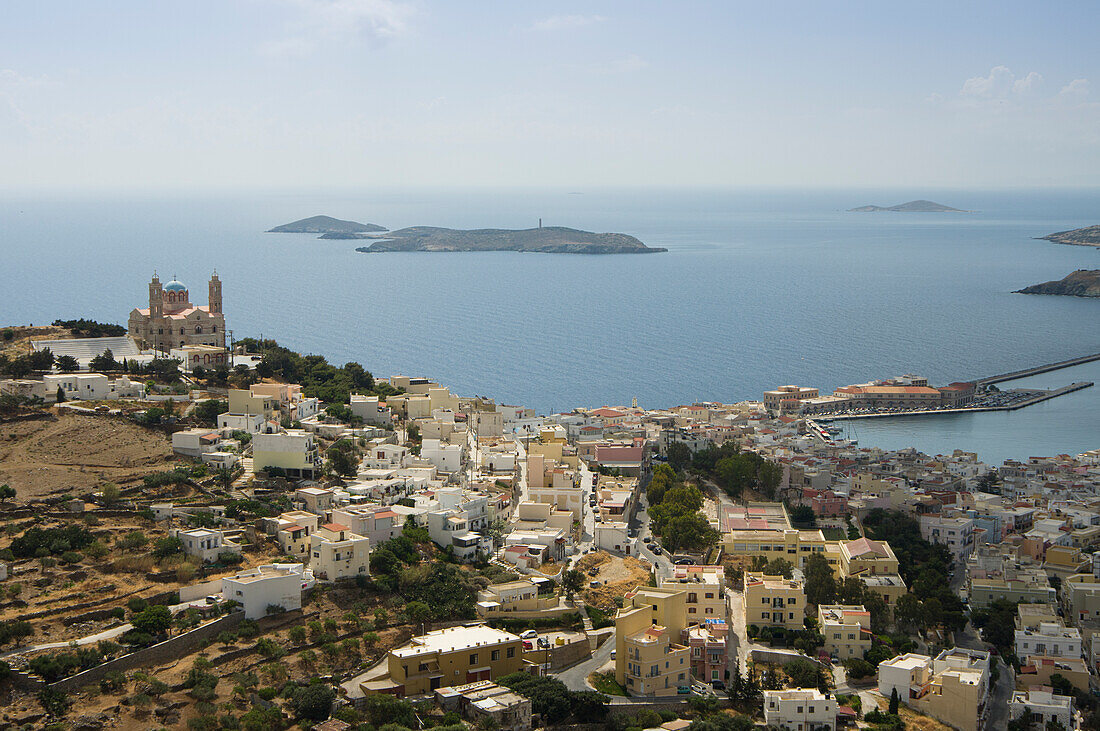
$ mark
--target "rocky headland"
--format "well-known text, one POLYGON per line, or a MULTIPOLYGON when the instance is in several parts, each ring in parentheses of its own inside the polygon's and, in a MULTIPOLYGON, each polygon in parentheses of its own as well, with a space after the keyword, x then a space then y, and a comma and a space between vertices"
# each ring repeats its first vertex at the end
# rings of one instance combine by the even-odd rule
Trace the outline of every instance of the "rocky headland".
POLYGON ((1017 291, 1016 293, 1033 294, 1060 295, 1083 297, 1100 297, 1100 269, 1096 270, 1077 270, 1063 279, 1030 286, 1017 291))
POLYGON ((1096 225, 1073 230, 1058 232, 1038 238, 1061 244, 1100 247, 1100 225, 1096 225))

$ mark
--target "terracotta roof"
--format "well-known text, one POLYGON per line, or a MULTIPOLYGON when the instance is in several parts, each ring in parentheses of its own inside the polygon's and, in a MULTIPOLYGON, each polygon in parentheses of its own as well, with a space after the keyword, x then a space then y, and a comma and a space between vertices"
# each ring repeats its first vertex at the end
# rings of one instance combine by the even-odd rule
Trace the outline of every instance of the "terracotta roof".
POLYGON ((863 556, 869 553, 882 557, 887 557, 888 553, 881 543, 863 537, 846 544, 849 554, 855 557, 863 556))

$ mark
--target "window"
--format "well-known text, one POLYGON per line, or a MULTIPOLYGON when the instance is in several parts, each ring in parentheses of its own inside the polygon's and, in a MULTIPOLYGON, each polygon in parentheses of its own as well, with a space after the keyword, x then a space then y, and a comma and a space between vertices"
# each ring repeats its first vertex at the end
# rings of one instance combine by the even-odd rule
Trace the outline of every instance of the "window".
POLYGON ((491 655, 491 661, 498 661, 500 658, 500 651, 501 650, 497 649, 496 650, 492 650, 491 655))
POLYGON ((469 664, 472 666, 477 664, 478 660, 478 653, 470 653, 469 664))
POLYGON ((514 658, 515 654, 515 648, 513 647, 508 647, 506 653, 507 658, 514 658))

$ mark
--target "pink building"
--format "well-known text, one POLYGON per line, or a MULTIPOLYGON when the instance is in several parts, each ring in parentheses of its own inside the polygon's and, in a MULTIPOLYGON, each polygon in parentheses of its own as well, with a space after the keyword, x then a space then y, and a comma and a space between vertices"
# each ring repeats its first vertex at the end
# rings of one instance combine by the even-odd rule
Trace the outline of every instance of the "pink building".
POLYGON ((681 643, 689 647, 689 661, 692 673, 698 679, 704 682, 724 681, 728 665, 727 646, 728 624, 722 619, 707 619, 704 624, 685 628, 681 634, 681 643))

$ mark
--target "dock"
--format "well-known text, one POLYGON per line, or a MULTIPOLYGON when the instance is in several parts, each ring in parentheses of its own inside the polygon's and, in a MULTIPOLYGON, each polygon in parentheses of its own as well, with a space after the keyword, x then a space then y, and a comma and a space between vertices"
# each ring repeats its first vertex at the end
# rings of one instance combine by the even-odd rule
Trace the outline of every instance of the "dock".
POLYGON ((974 380, 973 382, 979 387, 1017 379, 1092 362, 1100 359, 1100 353, 1092 354, 1054 363, 1048 364, 974 380))
POLYGON ((962 407, 949 409, 921 410, 877 413, 859 414, 819 414, 814 417, 815 421, 826 422, 846 420, 917 416, 929 416, 951 414, 960 414, 999 411, 1013 411, 1093 386, 1094 382, 1076 382, 1058 389, 1046 390, 1038 390, 1035 396, 1019 402, 1003 406, 988 406, 962 407))

